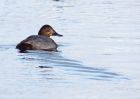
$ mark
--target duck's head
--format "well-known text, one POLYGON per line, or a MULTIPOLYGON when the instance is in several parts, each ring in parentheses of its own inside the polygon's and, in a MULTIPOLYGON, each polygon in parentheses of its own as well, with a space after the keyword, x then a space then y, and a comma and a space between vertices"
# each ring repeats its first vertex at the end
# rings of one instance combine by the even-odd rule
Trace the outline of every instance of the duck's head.
POLYGON ((52 36, 64 36, 60 34, 59 34, 49 25, 45 25, 43 26, 42 26, 38 33, 38 35, 41 35, 49 37, 52 36))

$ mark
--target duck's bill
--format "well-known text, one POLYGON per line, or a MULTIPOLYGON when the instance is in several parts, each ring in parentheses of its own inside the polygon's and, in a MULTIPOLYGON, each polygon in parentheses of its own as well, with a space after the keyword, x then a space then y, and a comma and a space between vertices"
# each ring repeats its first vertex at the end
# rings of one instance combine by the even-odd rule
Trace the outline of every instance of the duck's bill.
POLYGON ((63 35, 56 33, 54 33, 53 36, 58 36, 62 37, 63 35))

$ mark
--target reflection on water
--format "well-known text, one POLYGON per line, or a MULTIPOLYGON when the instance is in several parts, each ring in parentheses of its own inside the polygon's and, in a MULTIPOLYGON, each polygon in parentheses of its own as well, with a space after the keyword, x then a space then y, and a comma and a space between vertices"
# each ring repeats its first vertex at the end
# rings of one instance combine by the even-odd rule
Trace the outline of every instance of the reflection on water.
POLYGON ((82 63, 78 61, 70 59, 64 58, 66 57, 61 56, 61 52, 54 52, 36 51, 30 51, 27 53, 21 53, 20 58, 21 60, 19 61, 26 63, 30 63, 30 65, 34 64, 35 62, 38 63, 38 66, 34 66, 40 68, 40 75, 43 75, 44 78, 49 78, 54 79, 55 81, 54 75, 56 76, 61 74, 61 77, 58 77, 64 79, 70 76, 76 76, 82 78, 96 80, 110 81, 114 80, 127 79, 122 75, 118 73, 112 72, 106 69, 100 68, 96 68, 99 66, 86 66, 82 65, 82 63), (53 73, 53 77, 51 78, 49 74, 48 73, 47 69, 48 69, 54 72, 54 71, 59 69, 62 72, 53 73), (62 76, 63 75, 65 76, 62 76))
POLYGON ((61 1, 59 0, 52 0, 55 1, 61 1))

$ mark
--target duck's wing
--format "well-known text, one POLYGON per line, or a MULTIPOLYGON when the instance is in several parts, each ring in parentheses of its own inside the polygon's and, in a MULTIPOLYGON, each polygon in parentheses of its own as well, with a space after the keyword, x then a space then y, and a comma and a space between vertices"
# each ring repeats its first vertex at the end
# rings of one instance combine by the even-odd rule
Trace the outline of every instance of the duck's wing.
POLYGON ((31 36, 30 36, 24 40, 20 42, 17 46, 17 48, 21 50, 21 49, 28 50, 49 50, 47 51, 52 50, 56 50, 57 46, 58 45, 54 42, 55 41, 51 39, 51 38, 43 36, 37 35, 33 35, 31 36))

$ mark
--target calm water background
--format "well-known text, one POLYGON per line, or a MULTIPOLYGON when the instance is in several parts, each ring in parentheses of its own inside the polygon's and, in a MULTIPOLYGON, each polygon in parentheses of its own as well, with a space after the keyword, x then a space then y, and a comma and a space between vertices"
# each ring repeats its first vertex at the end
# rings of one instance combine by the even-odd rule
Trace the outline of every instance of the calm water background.
POLYGON ((140 99, 140 29, 140 0, 59 0, 26 0, 22 1, 18 0, 0 0, 0 99, 140 99), (17 43, 28 36, 37 33, 40 27, 45 24, 51 24, 57 32, 63 34, 65 37, 52 37, 59 45, 58 52, 53 52, 33 51, 29 53, 20 53, 15 48, 17 43))

